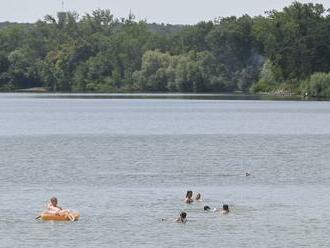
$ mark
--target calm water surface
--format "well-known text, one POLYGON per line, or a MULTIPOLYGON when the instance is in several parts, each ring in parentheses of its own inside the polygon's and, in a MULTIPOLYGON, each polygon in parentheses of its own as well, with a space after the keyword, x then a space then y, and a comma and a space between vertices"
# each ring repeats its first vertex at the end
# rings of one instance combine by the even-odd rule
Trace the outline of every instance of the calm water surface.
POLYGON ((151 99, 114 99, 71 97, 29 97, 25 95, 0 95, 0 213, 0 247, 223 247, 330 247, 330 102, 227 100, 151 99), (62 206, 81 211, 80 222, 70 223, 43 222, 34 220, 52 195, 57 195, 62 206), (187 189, 202 193, 205 201, 187 206, 182 202, 187 189), (229 203, 233 212, 226 216, 202 211, 204 204, 219 208, 224 203, 229 203), (189 222, 184 225, 173 222, 181 210, 187 211, 189 222), (244 177, 247 170, 251 173, 251 177, 244 177), (161 218, 169 218, 163 223, 161 218))

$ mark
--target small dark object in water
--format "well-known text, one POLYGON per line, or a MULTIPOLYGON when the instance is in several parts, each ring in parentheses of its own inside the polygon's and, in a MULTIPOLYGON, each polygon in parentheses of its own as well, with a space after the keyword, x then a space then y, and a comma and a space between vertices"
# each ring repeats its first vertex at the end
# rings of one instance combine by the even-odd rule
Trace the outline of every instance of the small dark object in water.
POLYGON ((228 214, 230 212, 229 207, 229 205, 227 204, 223 204, 223 208, 222 213, 224 214, 228 214))
POLYGON ((247 171, 245 175, 247 176, 249 176, 252 175, 248 172, 247 171))
POLYGON ((204 211, 210 211, 210 207, 208 206, 204 206, 204 211))

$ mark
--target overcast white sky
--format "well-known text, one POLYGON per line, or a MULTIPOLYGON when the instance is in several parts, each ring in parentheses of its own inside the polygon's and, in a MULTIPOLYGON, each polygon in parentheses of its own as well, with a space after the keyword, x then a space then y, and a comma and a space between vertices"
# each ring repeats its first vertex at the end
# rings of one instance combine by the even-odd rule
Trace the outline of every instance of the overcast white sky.
MULTIPOLYGON (((112 10, 113 14, 117 17, 126 17, 131 9, 138 19, 145 19, 149 22, 167 23, 176 24, 193 24, 203 20, 212 20, 216 17, 222 16, 241 15, 246 13, 250 15, 256 15, 263 14, 265 10, 280 9, 290 4, 293 0, 64 0, 64 10, 77 11, 80 15, 98 8, 108 8, 112 10)), ((41 19, 47 14, 54 14, 62 8, 61 0, 0 0, 0 22, 6 21, 25 22, 34 22, 39 19, 41 19)), ((330 8, 330 0, 317 0, 313 1, 307 0, 301 0, 301 2, 307 2, 322 3, 326 8, 330 8)))

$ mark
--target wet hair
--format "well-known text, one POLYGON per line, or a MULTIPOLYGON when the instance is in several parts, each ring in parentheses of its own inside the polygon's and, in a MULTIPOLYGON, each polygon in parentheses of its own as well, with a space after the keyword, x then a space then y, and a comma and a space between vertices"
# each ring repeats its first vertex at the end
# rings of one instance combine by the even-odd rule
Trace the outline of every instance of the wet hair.
POLYGON ((209 211, 210 209, 210 207, 208 206, 204 206, 204 211, 209 211))
POLYGON ((193 191, 188 190, 186 194, 186 198, 191 197, 192 197, 193 193, 193 191))
POLYGON ((187 217, 187 213, 185 212, 181 212, 180 215, 181 218, 184 219, 187 217))
POLYGON ((58 202, 58 201, 56 197, 53 197, 49 200, 52 202, 58 202))
POLYGON ((223 205, 223 210, 225 211, 229 211, 229 206, 226 204, 223 205))

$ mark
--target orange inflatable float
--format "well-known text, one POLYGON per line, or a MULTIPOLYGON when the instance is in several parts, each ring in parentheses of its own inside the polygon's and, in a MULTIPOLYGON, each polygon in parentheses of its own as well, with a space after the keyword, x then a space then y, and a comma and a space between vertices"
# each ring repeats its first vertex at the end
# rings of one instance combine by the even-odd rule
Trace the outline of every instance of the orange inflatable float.
POLYGON ((80 217, 80 216, 79 212, 73 212, 62 214, 55 214, 47 212, 44 212, 40 214, 40 219, 44 221, 78 221, 80 217))

